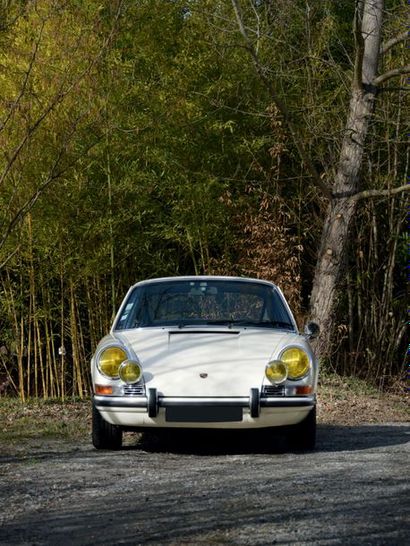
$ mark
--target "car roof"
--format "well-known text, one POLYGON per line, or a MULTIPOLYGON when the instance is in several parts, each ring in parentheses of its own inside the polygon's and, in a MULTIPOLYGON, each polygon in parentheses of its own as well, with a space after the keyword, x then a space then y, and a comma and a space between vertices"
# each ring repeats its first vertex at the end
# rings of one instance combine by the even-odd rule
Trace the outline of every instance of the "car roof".
POLYGON ((160 282, 179 281, 223 281, 246 282, 251 282, 266 285, 277 288, 277 287, 274 283, 265 280, 247 277, 225 276, 204 275, 198 276, 190 275, 192 276, 179 276, 163 277, 143 280, 133 285, 132 288, 143 285, 148 284, 160 282))

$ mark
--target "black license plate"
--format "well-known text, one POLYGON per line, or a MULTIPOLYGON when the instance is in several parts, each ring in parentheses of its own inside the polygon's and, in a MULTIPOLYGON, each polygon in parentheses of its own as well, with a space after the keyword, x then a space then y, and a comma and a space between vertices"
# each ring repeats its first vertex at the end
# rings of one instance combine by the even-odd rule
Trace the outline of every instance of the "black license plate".
POLYGON ((243 416, 242 407, 207 406, 175 406, 166 408, 166 422, 188 422, 192 423, 207 422, 229 422, 242 421, 243 416))

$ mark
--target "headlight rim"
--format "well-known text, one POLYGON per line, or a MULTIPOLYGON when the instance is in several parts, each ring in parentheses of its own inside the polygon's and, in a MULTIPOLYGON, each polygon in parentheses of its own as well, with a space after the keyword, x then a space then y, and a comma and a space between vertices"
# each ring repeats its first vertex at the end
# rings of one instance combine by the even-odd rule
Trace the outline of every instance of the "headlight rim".
POLYGON ((100 365, 100 361, 101 357, 104 353, 106 351, 110 349, 119 349, 124 352, 125 356, 124 360, 120 364, 125 361, 130 359, 129 357, 129 353, 123 345, 119 344, 110 344, 105 346, 100 350, 96 356, 95 360, 96 364, 96 367, 100 374, 109 379, 114 381, 118 381, 120 379, 118 373, 116 376, 112 376, 105 373, 102 369, 100 365))
POLYGON ((119 367, 118 373, 118 377, 123 383, 128 385, 132 385, 136 384, 142 380, 143 376, 143 371, 142 366, 139 360, 127 358, 127 359, 122 362, 119 367), (126 366, 130 364, 136 364, 139 368, 140 372, 139 376, 137 380, 131 382, 127 381, 121 377, 121 368, 126 366))
POLYGON ((273 385, 283 385, 286 381, 288 378, 288 369, 285 362, 284 362, 279 359, 271 359, 265 367, 265 376, 268 381, 273 385), (285 367, 285 372, 286 372, 283 378, 279 381, 273 381, 268 377, 267 372, 267 371, 272 364, 280 364, 285 367))
POLYGON ((288 375, 287 379, 291 381, 299 381, 307 377, 313 368, 313 362, 311 357, 307 351, 303 348, 297 345, 291 345, 284 348, 279 354, 278 360, 280 360, 284 362, 288 369, 288 375), (293 376, 293 377, 289 375, 289 368, 286 363, 281 359, 286 351, 295 349, 300 351, 306 355, 308 362, 308 367, 305 373, 297 376, 293 376))

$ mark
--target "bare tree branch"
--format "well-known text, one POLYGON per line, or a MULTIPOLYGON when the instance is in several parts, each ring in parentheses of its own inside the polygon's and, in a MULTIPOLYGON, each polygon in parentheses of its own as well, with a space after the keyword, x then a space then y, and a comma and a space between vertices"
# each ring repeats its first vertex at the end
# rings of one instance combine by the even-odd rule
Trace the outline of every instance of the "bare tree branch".
POLYGON ((243 20, 240 9, 239 4, 238 6, 237 0, 232 0, 233 7, 238 26, 241 33, 247 43, 249 42, 249 38, 244 26, 243 20))
POLYGON ((0 7, 0 32, 6 32, 10 31, 20 18, 24 15, 26 8, 25 2, 21 2, 20 11, 17 12, 13 19, 7 21, 7 16, 10 12, 10 7, 11 2, 7 1, 3 1, 0 7))
POLYGON ((391 48, 397 44, 405 41, 409 38, 409 34, 408 31, 406 31, 402 33, 383 43, 380 48, 380 55, 383 55, 387 53, 391 48))
POLYGON ((2 263, 0 263, 0 270, 4 268, 7 264, 14 256, 20 249, 20 245, 16 245, 18 246, 4 259, 2 263))
POLYGON ((406 65, 399 68, 393 69, 383 74, 378 76, 374 79, 372 83, 377 86, 386 81, 394 77, 410 73, 410 65, 406 65))
MULTIPOLYGON (((70 131, 60 149, 46 178, 45 179, 26 200, 25 202, 13 216, 4 232, 0 238, 0 249, 3 247, 7 239, 13 230, 23 219, 32 208, 46 189, 50 186, 52 182, 59 178, 66 172, 74 166, 84 154, 75 158, 72 162, 58 170, 60 164, 66 153, 67 149, 80 121, 88 112, 88 109, 87 112, 81 114, 75 121, 70 131)), ((85 149, 85 154, 96 145, 98 141, 98 139, 85 149)))
POLYGON ((302 140, 298 137, 298 132, 291 115, 286 105, 279 96, 271 81, 267 76, 267 70, 262 64, 245 28, 239 5, 237 0, 232 0, 233 7, 239 30, 244 39, 246 45, 245 49, 249 52, 253 60, 256 71, 262 82, 265 86, 283 118, 292 137, 293 142, 297 149, 300 157, 312 177, 313 182, 327 199, 331 199, 331 193, 327 184, 321 179, 308 154, 305 149, 302 140))
POLYGON ((25 93, 27 86, 36 58, 40 43, 42 37, 45 24, 45 20, 43 20, 37 39, 34 45, 32 54, 29 63, 29 65, 25 73, 25 75, 20 91, 17 97, 11 106, 4 120, 0 125, 0 131, 4 130, 13 113, 16 109, 25 93))
POLYGON ((21 151, 27 142, 36 131, 43 121, 48 115, 62 99, 65 95, 57 94, 52 101, 39 117, 37 119, 34 124, 30 126, 18 145, 14 150, 11 156, 8 160, 3 172, 0 177, 0 186, 2 185, 21 151))
POLYGON ((120 0, 109 35, 103 43, 98 53, 89 63, 82 73, 64 89, 67 79, 67 74, 63 77, 58 90, 47 107, 39 116, 34 123, 30 126, 18 145, 16 147, 8 160, 3 172, 0 176, 0 186, 2 185, 10 170, 16 160, 24 147, 51 111, 69 95, 82 80, 86 77, 97 62, 102 56, 107 47, 111 41, 115 31, 117 22, 120 16, 122 8, 123 0, 120 0))
POLYGON ((408 185, 403 185, 392 189, 380 190, 366 190, 357 193, 349 198, 353 201, 357 201, 366 198, 390 197, 410 190, 410 184, 406 184, 408 185))

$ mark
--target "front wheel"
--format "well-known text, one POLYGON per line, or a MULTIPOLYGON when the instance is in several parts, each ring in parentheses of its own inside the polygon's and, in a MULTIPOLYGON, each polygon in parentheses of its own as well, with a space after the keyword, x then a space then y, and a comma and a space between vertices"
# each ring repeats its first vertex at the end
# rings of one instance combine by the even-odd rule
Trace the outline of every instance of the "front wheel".
POLYGON ((93 446, 97 449, 108 449, 113 450, 120 449, 122 444, 122 431, 120 427, 111 424, 104 420, 93 403, 92 408, 92 440, 93 446))
POLYGON ((315 449, 316 439, 316 406, 310 412, 306 418, 300 423, 292 427, 290 435, 290 440, 293 447, 298 450, 307 451, 315 449))

